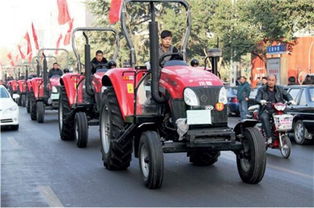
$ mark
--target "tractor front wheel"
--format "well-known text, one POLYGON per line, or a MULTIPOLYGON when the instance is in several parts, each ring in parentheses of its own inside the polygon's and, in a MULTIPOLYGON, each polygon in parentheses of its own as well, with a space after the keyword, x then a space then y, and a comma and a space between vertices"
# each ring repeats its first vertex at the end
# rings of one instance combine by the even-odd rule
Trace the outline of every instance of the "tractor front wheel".
POLYGON ((37 118, 36 112, 37 112, 36 106, 36 102, 34 94, 31 94, 30 97, 30 102, 29 100, 30 104, 30 114, 31 120, 36 120, 37 118))
POLYGON ((38 101, 36 105, 37 112, 36 110, 36 116, 38 123, 42 123, 44 122, 45 110, 45 105, 43 101, 38 101))
POLYGON ((145 131, 141 136, 139 144, 139 163, 143 178, 144 182, 146 186, 147 187, 151 189, 156 189, 161 187, 163 179, 164 171, 164 161, 162 147, 159 134, 155 131, 145 131))
POLYGON ((88 122, 86 114, 83 112, 77 112, 75 116, 75 137, 76 143, 79 148, 83 148, 87 146, 88 138, 88 122))
POLYGON ((255 184, 259 183, 262 179, 264 175, 266 166, 266 152, 265 143, 262 135, 257 129, 253 127, 248 128, 244 129, 244 137, 241 141, 244 148, 237 154, 237 165, 239 174, 243 182, 250 184, 255 184))
POLYGON ((132 154, 132 139, 127 137, 119 141, 118 139, 125 126, 120 110, 116 96, 113 88, 109 87, 104 91, 101 111, 100 118, 100 128, 101 150, 103 163, 106 168, 110 170, 123 170, 127 169, 130 165, 132 154))

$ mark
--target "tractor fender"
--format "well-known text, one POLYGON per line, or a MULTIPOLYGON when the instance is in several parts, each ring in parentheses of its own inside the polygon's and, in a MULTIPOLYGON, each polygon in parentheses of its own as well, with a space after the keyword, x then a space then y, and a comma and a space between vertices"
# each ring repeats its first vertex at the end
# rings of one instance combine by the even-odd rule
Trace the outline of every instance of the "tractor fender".
POLYGON ((134 76, 136 72, 135 69, 129 68, 114 68, 116 69, 109 70, 106 72, 102 79, 102 86, 107 87, 112 86, 114 89, 122 116, 124 120, 125 120, 127 116, 133 115, 134 111, 134 101, 133 103, 134 95, 134 76))
POLYGON ((255 119, 246 119, 242 121, 235 125, 235 127, 233 129, 236 135, 241 134, 245 128, 250 127, 254 127, 258 122, 259 124, 259 121, 255 119))
POLYGON ((83 102, 83 98, 84 90, 83 85, 86 83, 84 82, 85 78, 86 77, 78 73, 65 73, 60 79, 60 85, 63 86, 64 86, 70 107, 71 106, 74 104, 84 103, 83 102))
POLYGON ((36 99, 36 100, 40 98, 44 97, 44 87, 43 78, 37 77, 32 79, 31 78, 31 82, 32 90, 36 99))

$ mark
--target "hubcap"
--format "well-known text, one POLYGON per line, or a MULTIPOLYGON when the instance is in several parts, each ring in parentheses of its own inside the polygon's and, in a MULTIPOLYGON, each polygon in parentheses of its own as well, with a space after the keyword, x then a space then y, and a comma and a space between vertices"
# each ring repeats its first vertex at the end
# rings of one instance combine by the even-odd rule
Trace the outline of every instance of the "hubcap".
POLYGON ((295 134, 295 139, 299 142, 301 142, 304 136, 304 128, 302 124, 303 123, 299 123, 296 125, 295 134))
POLYGON ((149 168, 150 164, 149 155, 147 150, 146 145, 142 145, 141 147, 141 151, 139 152, 141 152, 140 156, 141 166, 142 172, 145 178, 147 178, 149 175, 149 168))
POLYGON ((287 143, 287 139, 289 138, 283 138, 282 143, 281 151, 283 155, 283 156, 287 156, 289 152, 289 147, 287 143))
POLYGON ((109 140, 110 134, 110 122, 108 114, 108 108, 105 106, 103 110, 103 111, 101 119, 101 138, 103 149, 106 154, 109 152, 110 146, 110 138, 109 140))
POLYGON ((251 157, 249 147, 249 145, 246 141, 243 146, 244 146, 243 153, 243 157, 240 159, 240 163, 242 168, 245 172, 248 172, 250 170, 251 164, 250 165, 251 157))

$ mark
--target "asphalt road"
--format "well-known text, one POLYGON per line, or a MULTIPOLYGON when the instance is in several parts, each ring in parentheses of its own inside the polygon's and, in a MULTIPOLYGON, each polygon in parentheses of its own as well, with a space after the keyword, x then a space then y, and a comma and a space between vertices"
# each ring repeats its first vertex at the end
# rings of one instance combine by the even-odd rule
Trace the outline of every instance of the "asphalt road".
MULTIPOLYGON (((288 160, 281 158, 279 150, 270 150, 267 154, 267 168, 264 178, 259 185, 250 185, 242 183, 237 171, 234 154, 230 152, 224 152, 213 167, 197 167, 190 165, 185 154, 165 154, 165 174, 162 188, 158 190, 147 190, 142 183, 139 167, 138 160, 133 158, 130 168, 126 171, 108 171, 102 165, 98 127, 93 127, 89 129, 90 140, 87 149, 78 149, 74 142, 65 142, 60 140, 59 136, 56 111, 47 112, 45 124, 40 124, 31 120, 25 109, 20 108, 20 128, 18 132, 12 131, 1 131, 1 206, 168 206, 299 206, 314 206, 314 145, 299 146, 293 144, 292 156, 288 160)), ((231 118, 231 126, 235 123, 237 119, 231 118)))

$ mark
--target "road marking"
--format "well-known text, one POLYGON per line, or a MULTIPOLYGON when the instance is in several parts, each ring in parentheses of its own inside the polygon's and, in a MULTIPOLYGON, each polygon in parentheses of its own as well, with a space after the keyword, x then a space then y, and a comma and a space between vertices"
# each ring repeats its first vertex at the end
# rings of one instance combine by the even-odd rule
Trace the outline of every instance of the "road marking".
POLYGON ((59 200, 57 196, 51 188, 50 186, 38 186, 37 188, 42 195, 46 200, 49 206, 52 207, 64 207, 60 200, 59 200))
MULTIPOLYGON (((284 172, 294 175, 300 176, 308 179, 314 180, 314 176, 312 175, 305 174, 300 172, 291 170, 286 168, 276 166, 269 164, 268 165, 267 163, 266 168, 269 168, 284 172)), ((230 152, 231 153, 227 152, 226 153, 228 154, 222 154, 221 157, 227 160, 231 161, 235 161, 235 156, 230 152)))
POLYGON ((10 145, 10 147, 12 147, 14 149, 20 149, 21 148, 21 144, 20 146, 19 144, 15 139, 14 137, 10 136, 6 139, 9 141, 10 145))

